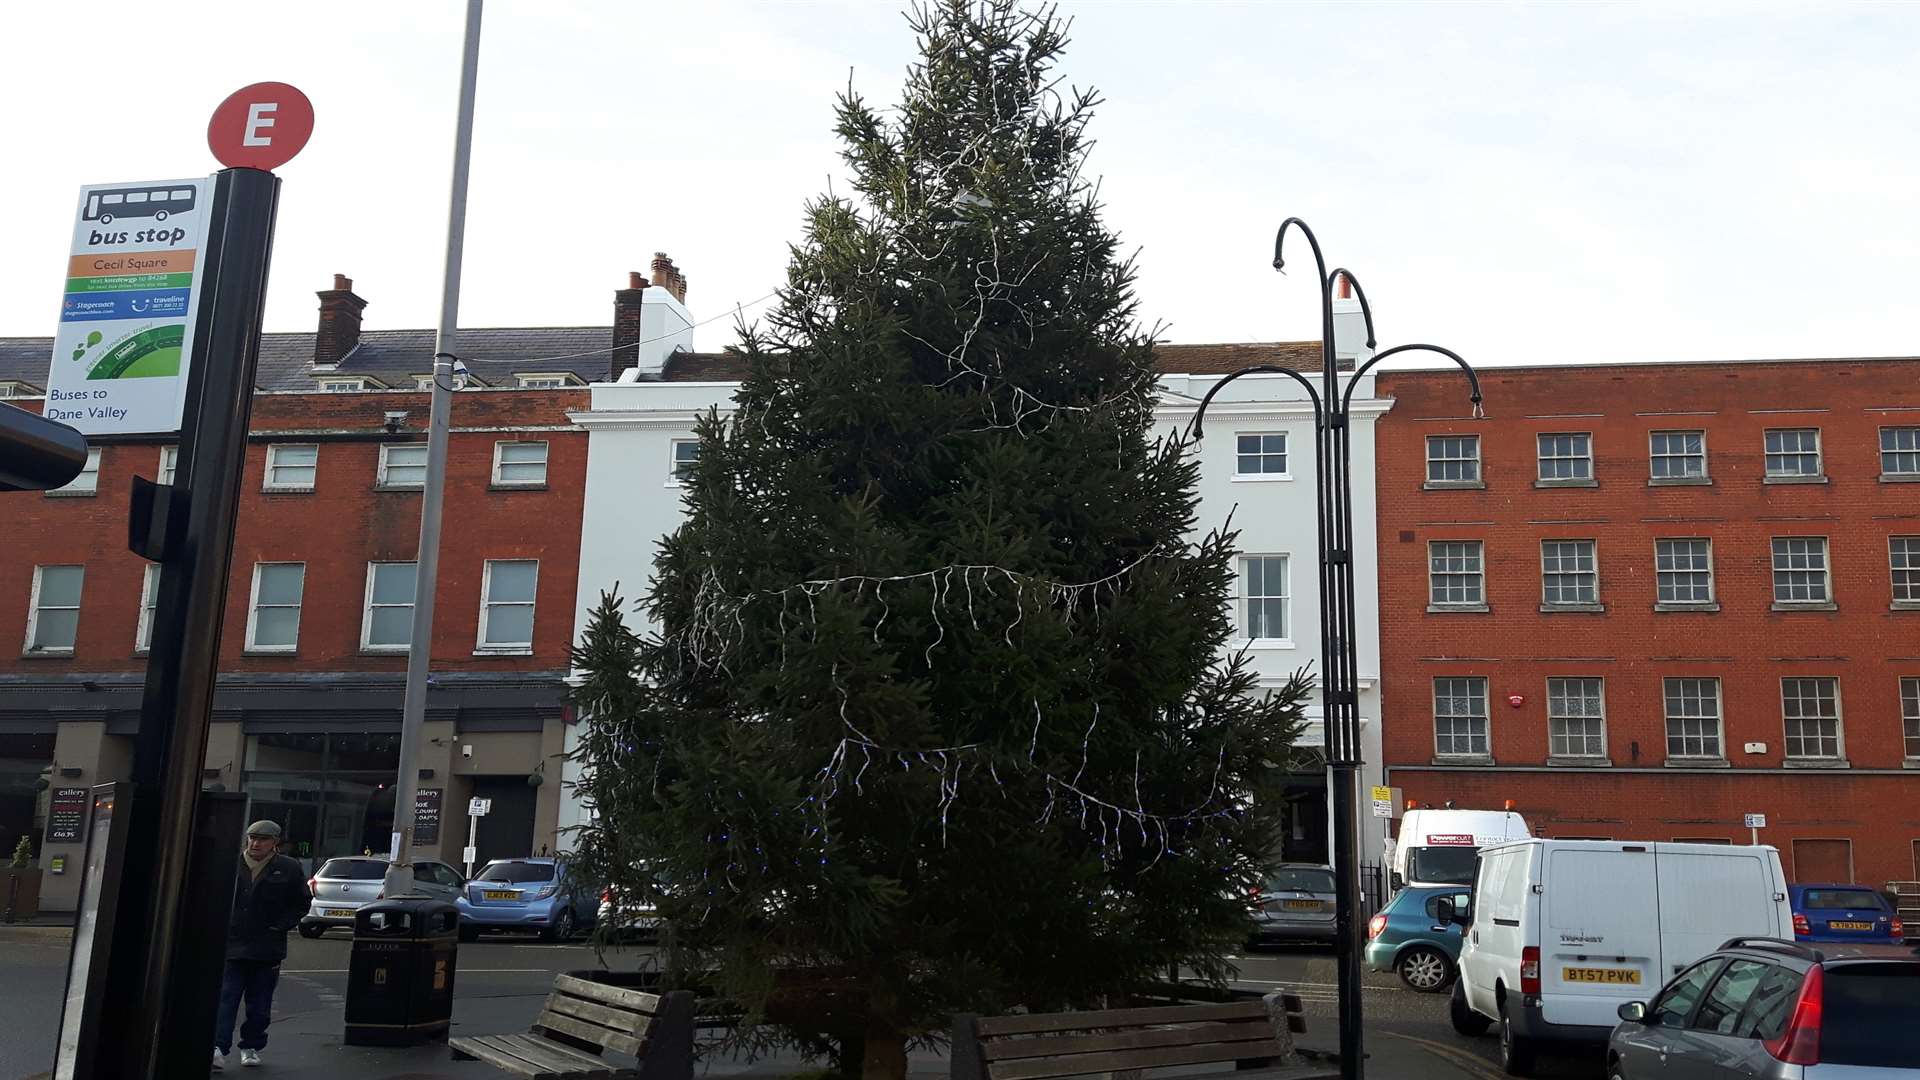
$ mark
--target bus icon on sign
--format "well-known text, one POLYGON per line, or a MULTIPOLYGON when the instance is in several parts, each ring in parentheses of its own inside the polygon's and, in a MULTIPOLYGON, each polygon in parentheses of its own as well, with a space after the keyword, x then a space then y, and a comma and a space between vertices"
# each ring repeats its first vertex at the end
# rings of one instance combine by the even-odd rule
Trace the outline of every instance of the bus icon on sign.
POLYGON ((194 210, 196 197, 196 188, 163 185, 102 190, 90 193, 82 216, 83 220, 109 224, 119 218, 136 218, 148 217, 164 222, 169 216, 194 210))

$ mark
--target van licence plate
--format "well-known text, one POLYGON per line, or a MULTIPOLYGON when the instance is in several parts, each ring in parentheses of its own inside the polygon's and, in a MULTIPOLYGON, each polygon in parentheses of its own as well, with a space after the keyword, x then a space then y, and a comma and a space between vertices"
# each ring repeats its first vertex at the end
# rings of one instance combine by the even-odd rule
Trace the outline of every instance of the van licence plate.
POLYGON ((1628 969, 1573 967, 1566 967, 1562 969, 1563 982, 1574 983, 1625 985, 1639 985, 1643 979, 1640 970, 1628 969))
POLYGON ((1861 921, 1829 921, 1828 928, 1834 930, 1869 931, 1873 930, 1873 923, 1861 921))
POLYGON ((519 894, 512 890, 483 890, 482 895, 485 900, 519 900, 519 894))

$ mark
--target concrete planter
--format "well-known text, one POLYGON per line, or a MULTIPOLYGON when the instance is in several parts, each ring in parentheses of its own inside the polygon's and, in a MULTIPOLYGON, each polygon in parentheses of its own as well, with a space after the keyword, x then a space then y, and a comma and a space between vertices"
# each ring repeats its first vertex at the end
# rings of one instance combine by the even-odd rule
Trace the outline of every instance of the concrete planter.
POLYGON ((38 914, 42 875, 43 871, 38 867, 23 869, 0 867, 0 912, 12 920, 30 919, 38 914))

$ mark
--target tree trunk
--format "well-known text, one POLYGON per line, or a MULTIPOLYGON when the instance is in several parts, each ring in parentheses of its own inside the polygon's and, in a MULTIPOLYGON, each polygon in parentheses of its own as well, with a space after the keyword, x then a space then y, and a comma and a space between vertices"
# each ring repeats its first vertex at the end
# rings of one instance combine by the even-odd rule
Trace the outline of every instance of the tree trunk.
POLYGON ((899 1022, 902 997, 898 989, 885 973, 874 975, 870 987, 862 1059, 862 1080, 905 1080, 907 1063, 906 1054, 906 1037, 899 1022))

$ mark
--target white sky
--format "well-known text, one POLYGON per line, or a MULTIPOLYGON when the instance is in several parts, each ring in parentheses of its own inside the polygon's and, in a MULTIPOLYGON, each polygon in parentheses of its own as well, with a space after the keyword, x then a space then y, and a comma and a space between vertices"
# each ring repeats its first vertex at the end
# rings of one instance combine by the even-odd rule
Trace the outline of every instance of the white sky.
MULTIPOLYGON (((1315 225, 1333 263, 1354 267, 1374 304, 1383 344, 1433 340, 1482 363, 1915 354, 1920 272, 1920 99, 1911 78, 1920 47, 1920 5, 1564 5, 1164 3, 1065 3, 1076 23, 1063 74, 1106 95, 1093 129, 1109 224, 1140 251, 1142 314, 1183 343, 1315 337, 1311 274, 1275 275, 1268 267, 1273 230, 1290 213, 1315 225)), ((609 323, 612 291, 664 249, 688 275, 695 318, 717 316, 778 286, 803 203, 839 174, 831 96, 849 81, 876 103, 893 103, 913 45, 896 3, 494 0, 485 19, 462 322, 469 326, 609 323)), ((227 93, 255 80, 289 81, 309 94, 319 116, 313 142, 287 167, 266 327, 311 329, 317 290, 345 272, 369 301, 368 328, 432 326, 437 302, 463 4, 451 0, 87 2, 11 4, 0 40, 0 131, 5 133, 0 199, 13 223, 0 264, 0 335, 51 334, 78 185, 196 175, 217 168, 204 144, 207 115, 227 93)), ((715 350, 733 339, 727 317, 700 330, 696 347, 715 350)))

